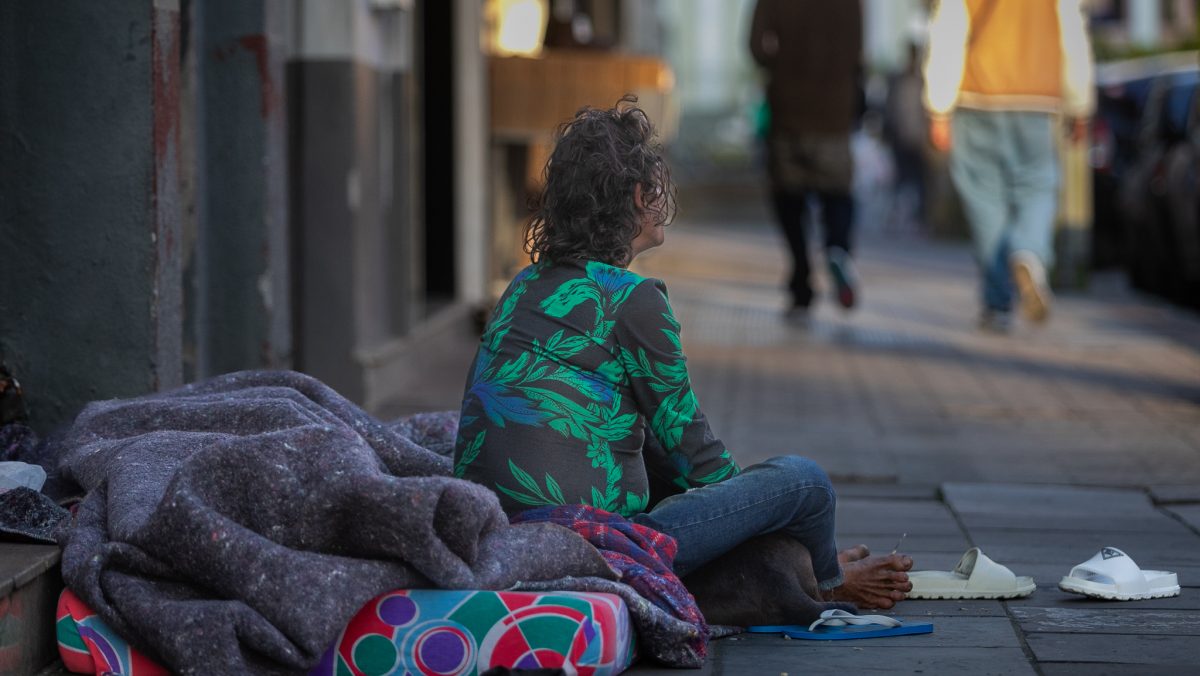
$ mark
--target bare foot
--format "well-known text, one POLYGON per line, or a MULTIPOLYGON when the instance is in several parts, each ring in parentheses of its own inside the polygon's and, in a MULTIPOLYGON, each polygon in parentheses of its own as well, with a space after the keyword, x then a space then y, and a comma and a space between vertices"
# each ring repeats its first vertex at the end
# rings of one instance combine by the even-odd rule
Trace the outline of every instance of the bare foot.
POLYGON ((867 546, 863 544, 860 544, 840 551, 837 556, 839 563, 844 566, 847 564, 863 559, 871 554, 867 546))
POLYGON ((839 552, 839 561, 842 565, 844 578, 842 585, 830 591, 828 600, 850 602, 861 608, 876 608, 889 609, 906 597, 906 593, 913 588, 907 574, 913 564, 911 557, 903 554, 892 554, 884 556, 870 556, 866 546, 861 545, 839 552))

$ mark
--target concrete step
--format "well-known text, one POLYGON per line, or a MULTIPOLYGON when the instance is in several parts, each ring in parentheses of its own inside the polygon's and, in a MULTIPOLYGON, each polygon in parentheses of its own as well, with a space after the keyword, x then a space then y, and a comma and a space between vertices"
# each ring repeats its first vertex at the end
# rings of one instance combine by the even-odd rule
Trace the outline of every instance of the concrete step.
POLYGON ((55 614, 58 597, 63 586, 60 571, 60 550, 54 545, 0 542, 0 674, 35 674, 52 667, 58 657, 55 635, 55 614))

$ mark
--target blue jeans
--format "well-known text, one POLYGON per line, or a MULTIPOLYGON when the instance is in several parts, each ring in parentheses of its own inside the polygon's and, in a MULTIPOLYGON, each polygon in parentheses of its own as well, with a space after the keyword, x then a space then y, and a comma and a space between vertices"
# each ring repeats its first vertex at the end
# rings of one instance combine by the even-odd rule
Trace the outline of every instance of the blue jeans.
POLYGON ((719 483, 693 489, 664 499, 649 512, 636 515, 631 520, 670 535, 678 541, 678 552, 674 565, 675 573, 683 576, 757 535, 779 531, 792 536, 809 550, 820 589, 831 589, 843 583, 834 534, 836 497, 828 476, 814 461, 797 456, 780 456, 749 467, 740 474, 719 483))
POLYGON ((1001 242, 991 260, 982 266, 983 270, 983 297, 984 305, 988 310, 1007 312, 1011 309, 1013 298, 1015 294, 1014 284, 1008 261, 1009 247, 1007 240, 1001 242))
POLYGON ((1059 181, 1054 133, 1054 118, 1048 113, 1017 111, 987 111, 959 108, 953 116, 953 141, 950 153, 950 174, 960 198, 972 235, 976 256, 982 271, 984 305, 992 310, 1008 310, 1012 294, 1007 252, 1030 251, 1048 268, 1053 264, 1053 232, 1059 181))

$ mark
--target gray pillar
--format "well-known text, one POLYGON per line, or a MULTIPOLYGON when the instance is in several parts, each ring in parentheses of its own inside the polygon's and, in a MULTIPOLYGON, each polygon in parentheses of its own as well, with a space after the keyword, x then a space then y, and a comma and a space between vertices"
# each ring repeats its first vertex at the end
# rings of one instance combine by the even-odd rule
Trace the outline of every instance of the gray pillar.
POLYGON ((294 318, 297 368, 317 377, 355 401, 369 405, 387 397, 392 371, 402 363, 401 338, 412 326, 418 311, 417 265, 422 253, 416 243, 412 201, 414 134, 412 77, 412 19, 410 11, 382 3, 305 1, 299 4, 297 52, 289 67, 288 102, 292 184, 291 220, 295 249, 294 318))
POLYGON ((290 365, 291 337, 288 265, 287 184, 285 105, 286 3, 281 0, 224 0, 194 3, 194 45, 197 76, 197 170, 203 177, 197 196, 195 332, 197 377, 251 368, 280 367, 290 365))
POLYGON ((139 394, 180 384, 181 325, 179 195, 179 67, 180 24, 177 0, 151 0, 99 3, 88 0, 63 1, 0 3, 0 290, 0 355, 19 378, 27 394, 34 426, 43 431, 70 419, 87 400, 139 394))

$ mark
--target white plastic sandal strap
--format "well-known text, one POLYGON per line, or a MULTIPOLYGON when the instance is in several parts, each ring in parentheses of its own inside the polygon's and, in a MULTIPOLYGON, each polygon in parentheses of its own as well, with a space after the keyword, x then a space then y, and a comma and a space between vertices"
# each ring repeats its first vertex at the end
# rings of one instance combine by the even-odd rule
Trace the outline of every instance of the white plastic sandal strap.
POLYGON ((1148 591, 1149 586, 1142 571, 1131 558, 1119 549, 1112 547, 1105 547, 1089 560, 1074 567, 1068 577, 1077 579, 1113 585, 1116 590, 1125 593, 1139 594, 1148 591))
POLYGON ((956 567, 955 572, 960 574, 967 578, 966 589, 1016 589, 1018 585, 1016 576, 1006 567, 996 563, 980 551, 976 546, 966 552, 956 567))
POLYGON ((901 626, 902 622, 892 617, 880 615, 856 615, 840 609, 832 609, 821 612, 820 618, 809 625, 809 632, 822 625, 831 627, 853 625, 865 625, 872 624, 887 627, 896 627, 901 626))

